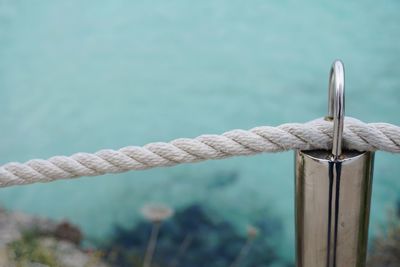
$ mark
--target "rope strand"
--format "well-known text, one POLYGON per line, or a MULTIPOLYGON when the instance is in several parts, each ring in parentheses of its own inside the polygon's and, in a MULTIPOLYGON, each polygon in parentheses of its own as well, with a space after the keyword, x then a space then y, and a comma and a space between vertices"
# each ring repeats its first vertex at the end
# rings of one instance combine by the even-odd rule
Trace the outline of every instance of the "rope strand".
MULTIPOLYGON (((130 146, 115 150, 108 149, 99 151, 93 154, 87 153, 78 153, 71 156, 56 156, 46 160, 34 159, 24 163, 13 162, 0 166, 0 187, 51 181, 60 179, 75 178, 83 176, 92 176, 153 168, 202 161, 210 159, 218 159, 236 156, 250 155, 267 152, 277 152, 291 150, 331 149, 332 143, 332 133, 333 127, 332 123, 323 119, 319 119, 302 124, 296 123, 284 124, 277 127, 266 126, 254 128, 250 130, 234 130, 218 135, 202 135, 193 139, 183 138, 177 139, 167 143, 160 142, 148 144, 142 147, 130 146)), ((371 123, 367 124, 353 118, 346 117, 343 138, 343 144, 345 148, 360 151, 372 151, 381 150, 400 154, 400 127, 385 123, 371 123)))

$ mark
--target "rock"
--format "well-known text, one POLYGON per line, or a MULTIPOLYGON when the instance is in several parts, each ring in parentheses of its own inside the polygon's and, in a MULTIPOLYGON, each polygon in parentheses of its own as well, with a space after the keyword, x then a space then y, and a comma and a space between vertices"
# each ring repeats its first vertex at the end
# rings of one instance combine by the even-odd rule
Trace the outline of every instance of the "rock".
POLYGON ((107 265, 100 260, 100 255, 93 254, 91 255, 86 253, 81 250, 74 244, 67 241, 60 241, 53 238, 44 238, 40 240, 40 245, 49 250, 53 250, 56 258, 59 265, 65 267, 80 267, 84 266, 91 267, 106 267, 107 265))
POLYGON ((4 248, 7 244, 15 240, 17 240, 21 238, 21 232, 18 226, 15 222, 16 221, 5 212, 4 211, 0 211, 0 248, 4 248))
POLYGON ((2 248, 1 250, 0 248, 0 267, 16 267, 15 263, 10 260, 9 258, 9 254, 7 249, 6 248, 2 248))
POLYGON ((8 244, 12 242, 21 238, 21 234, 25 232, 35 231, 39 234, 50 234, 54 233, 56 229, 58 224, 54 221, 33 216, 18 212, 9 212, 2 209, 0 211, 0 247, 3 247, 8 244))

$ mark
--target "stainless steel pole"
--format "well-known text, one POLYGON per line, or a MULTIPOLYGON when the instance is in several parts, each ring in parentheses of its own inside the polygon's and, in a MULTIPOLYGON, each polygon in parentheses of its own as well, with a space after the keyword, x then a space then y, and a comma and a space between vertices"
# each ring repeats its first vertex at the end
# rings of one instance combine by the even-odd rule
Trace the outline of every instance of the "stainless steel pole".
POLYGON ((373 170, 374 153, 342 150, 342 139, 344 116, 344 69, 341 61, 335 61, 331 70, 329 90, 329 114, 326 120, 333 120, 334 124, 332 152, 321 150, 296 152, 295 206, 296 212, 296 262, 298 267, 360 267, 365 266, 366 258, 372 178, 373 170))

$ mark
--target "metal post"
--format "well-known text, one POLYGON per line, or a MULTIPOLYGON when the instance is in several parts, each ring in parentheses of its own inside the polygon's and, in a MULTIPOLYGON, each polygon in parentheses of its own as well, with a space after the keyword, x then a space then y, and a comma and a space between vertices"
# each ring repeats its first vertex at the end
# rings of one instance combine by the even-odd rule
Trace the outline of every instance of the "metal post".
POLYGON ((367 245, 370 203, 371 194, 374 152, 342 151, 342 139, 344 120, 344 71, 343 64, 339 61, 335 61, 332 66, 330 77, 329 92, 329 114, 326 119, 334 122, 332 151, 317 150, 311 151, 296 151, 295 203, 296 215, 296 266, 301 267, 360 267, 365 266, 367 245))

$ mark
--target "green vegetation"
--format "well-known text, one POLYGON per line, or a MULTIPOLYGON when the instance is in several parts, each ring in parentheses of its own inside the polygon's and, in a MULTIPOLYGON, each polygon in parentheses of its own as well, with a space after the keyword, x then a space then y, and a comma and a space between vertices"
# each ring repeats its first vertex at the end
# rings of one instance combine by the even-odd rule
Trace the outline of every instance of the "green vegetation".
POLYGON ((27 232, 23 234, 21 239, 13 242, 8 245, 8 249, 17 267, 24 267, 33 262, 42 264, 46 265, 50 267, 60 267, 57 263, 56 257, 53 251, 41 245, 38 235, 33 232, 27 232))

